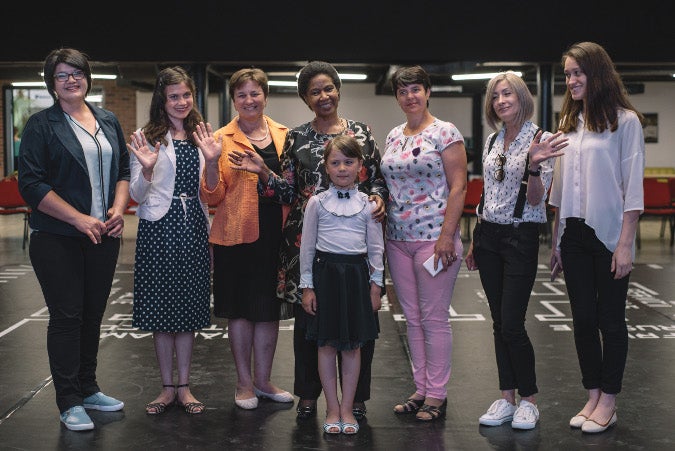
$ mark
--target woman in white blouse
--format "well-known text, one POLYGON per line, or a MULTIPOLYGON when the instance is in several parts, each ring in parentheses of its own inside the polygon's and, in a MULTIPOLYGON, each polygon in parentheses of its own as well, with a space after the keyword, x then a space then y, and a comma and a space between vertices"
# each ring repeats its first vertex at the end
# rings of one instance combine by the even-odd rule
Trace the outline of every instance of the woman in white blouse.
POLYGON ((556 207, 551 265, 563 267, 573 318, 575 343, 584 387, 588 390, 588 400, 580 412, 570 420, 570 426, 589 433, 601 432, 616 423, 616 395, 621 391, 628 346, 628 335, 625 317, 625 309, 629 278, 634 258, 636 226, 643 207, 644 141, 642 127, 642 115, 631 105, 621 80, 609 56, 600 45, 590 42, 582 42, 573 45, 563 53, 562 63, 568 88, 563 101, 559 129, 570 139, 566 155, 556 162, 550 204, 556 207))

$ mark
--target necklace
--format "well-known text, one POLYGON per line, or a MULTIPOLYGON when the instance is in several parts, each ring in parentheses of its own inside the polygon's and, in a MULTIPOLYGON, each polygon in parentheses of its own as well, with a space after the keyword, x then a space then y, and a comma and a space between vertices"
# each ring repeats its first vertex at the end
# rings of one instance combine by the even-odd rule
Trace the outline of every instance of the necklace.
MULTIPOLYGON (((314 118, 311 123, 314 128, 319 134, 326 135, 331 135, 331 133, 324 132, 318 125, 316 119, 317 118, 314 118)), ((339 124, 341 128, 339 132, 334 134, 336 135, 343 134, 345 131, 347 127, 346 120, 342 118, 339 118, 339 124)))
MULTIPOLYGON (((253 141, 258 142, 263 141, 269 137, 269 126, 266 120, 265 121, 266 131, 265 135, 261 138, 253 138, 245 133, 242 128, 242 133, 251 141, 253 141)), ((241 125, 240 128, 241 130, 241 125)))

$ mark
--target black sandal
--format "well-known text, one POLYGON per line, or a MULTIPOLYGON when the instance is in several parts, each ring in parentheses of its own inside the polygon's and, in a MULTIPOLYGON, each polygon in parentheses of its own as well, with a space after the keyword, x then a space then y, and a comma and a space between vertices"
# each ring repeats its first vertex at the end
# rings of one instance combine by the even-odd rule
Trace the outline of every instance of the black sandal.
POLYGON ((419 411, 424 404, 424 399, 416 399, 410 398, 394 407, 394 412, 397 414, 406 414, 415 413, 419 411), (395 408, 400 406, 404 409, 402 410, 398 410, 395 408))
MULTIPOLYGON (((179 401, 177 396, 176 404, 184 408, 185 412, 192 415, 199 414, 203 413, 205 409, 205 405, 201 402, 189 402, 184 404, 179 401)), ((178 388, 189 387, 189 384, 180 384, 175 387, 178 388)))
POLYGON ((435 406, 424 404, 419 410, 417 414, 416 419, 422 421, 432 421, 437 419, 445 415, 447 406, 447 397, 440 406, 435 406), (426 413, 430 415, 430 418, 418 416, 421 413, 426 413))
MULTIPOLYGON (((174 395, 174 399, 168 403, 159 402, 155 403, 149 403, 145 405, 146 414, 151 415, 157 415, 161 414, 165 412, 167 408, 171 407, 174 403, 176 399, 174 395)), ((168 388, 171 387, 175 389, 175 385, 163 385, 164 388, 168 388)))

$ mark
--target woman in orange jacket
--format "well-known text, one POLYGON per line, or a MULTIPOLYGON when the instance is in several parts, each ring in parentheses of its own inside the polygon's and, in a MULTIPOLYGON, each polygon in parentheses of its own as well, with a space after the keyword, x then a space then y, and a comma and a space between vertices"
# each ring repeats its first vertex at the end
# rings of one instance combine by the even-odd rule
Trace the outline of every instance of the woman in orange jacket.
POLYGON ((270 380, 272 364, 277 342, 281 303, 276 296, 276 286, 284 207, 280 203, 258 195, 257 188, 258 179, 267 178, 267 173, 259 175, 231 168, 227 157, 234 152, 252 151, 260 155, 270 170, 280 174, 279 156, 289 129, 263 114, 269 92, 267 75, 258 68, 246 68, 235 72, 230 78, 229 91, 238 115, 228 124, 211 134, 210 125, 202 125, 196 134, 206 158, 206 170, 202 179, 202 186, 209 204, 217 206, 208 242, 213 244, 214 266, 213 276, 214 316, 228 319, 228 335, 237 370, 236 405, 244 409, 256 409, 259 396, 277 402, 293 402, 293 397, 289 392, 279 389, 270 380))

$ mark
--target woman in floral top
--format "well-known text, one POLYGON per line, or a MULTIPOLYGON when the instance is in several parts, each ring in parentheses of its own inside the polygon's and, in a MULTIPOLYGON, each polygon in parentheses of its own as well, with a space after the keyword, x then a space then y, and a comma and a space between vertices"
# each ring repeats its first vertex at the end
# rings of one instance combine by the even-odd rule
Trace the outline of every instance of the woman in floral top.
POLYGON ((416 391, 407 399, 393 408, 396 413, 415 413, 418 420, 430 421, 444 415, 447 403, 446 385, 450 376, 450 357, 452 345, 452 333, 449 321, 449 307, 463 252, 459 226, 466 191, 467 163, 463 137, 455 126, 432 116, 427 107, 432 88, 428 74, 419 66, 399 68, 392 77, 392 87, 400 107, 406 115, 407 121, 391 130, 387 137, 382 163, 382 172, 391 190, 386 231, 386 252, 397 297, 407 321, 407 334, 416 391), (428 258, 436 269, 443 268, 438 274, 432 275, 424 266, 428 258))

